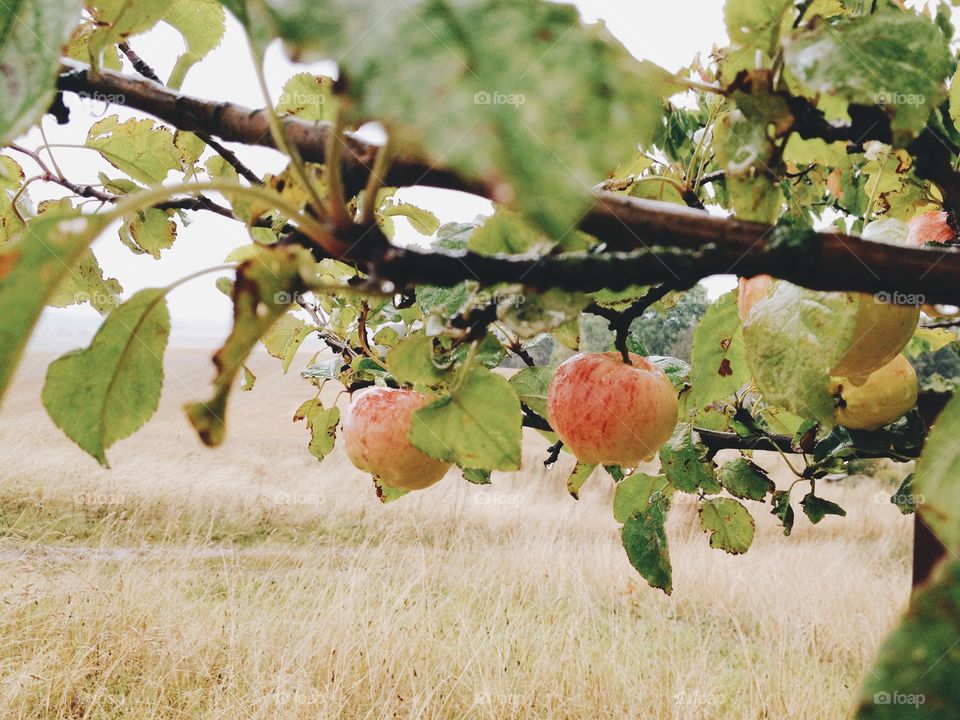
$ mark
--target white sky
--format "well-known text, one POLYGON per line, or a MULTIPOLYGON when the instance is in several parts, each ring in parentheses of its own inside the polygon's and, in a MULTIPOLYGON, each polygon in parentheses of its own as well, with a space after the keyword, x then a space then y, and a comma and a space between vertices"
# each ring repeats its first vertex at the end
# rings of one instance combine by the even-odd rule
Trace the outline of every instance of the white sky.
MULTIPOLYGON (((673 71, 690 62, 696 53, 726 42, 721 3, 717 0, 674 0, 668 3, 613 0, 582 0, 575 2, 588 22, 604 18, 612 32, 638 57, 650 59, 673 71)), ((244 230, 235 222, 207 213, 192 213, 195 222, 181 230, 173 248, 163 252, 161 260, 133 254, 119 242, 114 231, 106 233, 93 246, 106 274, 122 281, 125 297, 144 287, 164 285, 196 269, 220 264, 233 247, 249 242, 244 230)), ((228 15, 227 33, 221 46, 188 73, 182 92, 214 100, 228 100, 255 108, 264 105, 254 77, 252 61, 240 26, 228 15)), ((172 344, 213 344, 223 337, 229 326, 230 302, 213 287, 213 276, 206 276, 178 288, 168 297, 174 324, 172 344)), ((61 309, 47 309, 34 337, 34 344, 79 346, 87 342, 101 319, 89 306, 61 309)), ((43 121, 50 143, 83 144, 89 125, 104 115, 117 114, 123 119, 144 116, 117 106, 92 105, 68 93, 65 99, 71 110, 71 124, 60 127, 48 116, 43 121)), ((491 212, 489 202, 461 194, 429 190, 411 191, 407 197, 434 211, 443 222, 472 220, 479 213, 491 212)), ((183 44, 179 34, 163 25, 150 33, 131 39, 131 46, 165 78, 183 44)), ((57 148, 55 156, 67 176, 78 183, 95 182, 98 169, 116 177, 119 173, 90 149, 57 148)), ((306 66, 289 63, 276 43, 267 53, 266 72, 272 96, 275 100, 287 78, 305 69, 330 73, 330 64, 306 66)), ((271 150, 237 145, 233 146, 243 160, 257 172, 278 172, 286 165, 284 157, 271 150)), ((34 184, 31 189, 34 200, 60 196, 66 192, 34 184)), ((706 282, 714 295, 731 286, 730 277, 710 279, 706 282)), ((32 148, 42 142, 36 130, 18 141, 32 148)), ((29 175, 33 172, 30 161, 14 153, 29 175)))

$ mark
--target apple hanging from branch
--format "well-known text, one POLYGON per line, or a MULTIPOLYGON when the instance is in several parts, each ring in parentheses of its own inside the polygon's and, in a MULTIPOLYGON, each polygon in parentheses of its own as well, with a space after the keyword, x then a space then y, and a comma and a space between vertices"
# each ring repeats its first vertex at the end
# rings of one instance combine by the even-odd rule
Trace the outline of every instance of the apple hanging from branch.
POLYGON ((925 212, 914 217, 907 222, 909 232, 905 243, 909 246, 921 247, 927 244, 943 244, 957 241, 957 233, 948 223, 948 213, 944 211, 925 212))
POLYGON ((838 400, 835 415, 838 424, 849 429, 873 431, 877 430, 897 420, 909 411, 916 403, 918 395, 918 380, 915 370, 907 358, 901 354, 886 365, 870 374, 866 381, 859 385, 853 384, 844 378, 831 378, 830 393, 838 400))
POLYGON ((636 467, 640 462, 652 459, 662 444, 670 437, 678 419, 678 405, 677 392, 661 368, 640 355, 630 354, 631 365, 624 363, 620 352, 578 354, 562 363, 557 369, 548 392, 547 405, 550 424, 569 450, 583 463, 636 467))
MULTIPOLYGON (((886 301, 882 294, 874 295, 851 292, 838 293, 823 293, 835 297, 843 297, 850 303, 857 305, 855 325, 850 344, 831 370, 831 375, 845 378, 849 384, 861 384, 867 381, 870 374, 882 368, 895 359, 914 335, 921 313, 920 306, 898 304, 886 301)), ((775 286, 782 282, 767 275, 758 275, 753 278, 740 278, 738 293, 738 312, 742 323, 749 324, 754 307, 768 297, 775 286)), ((785 342, 789 333, 804 330, 784 326, 785 342)))
POLYGON ((429 398, 417 391, 378 387, 371 387, 355 393, 340 426, 348 457, 357 468, 373 474, 384 486, 402 490, 417 490, 429 487, 444 477, 451 465, 428 456, 410 442, 409 435, 413 413, 430 402, 429 398))

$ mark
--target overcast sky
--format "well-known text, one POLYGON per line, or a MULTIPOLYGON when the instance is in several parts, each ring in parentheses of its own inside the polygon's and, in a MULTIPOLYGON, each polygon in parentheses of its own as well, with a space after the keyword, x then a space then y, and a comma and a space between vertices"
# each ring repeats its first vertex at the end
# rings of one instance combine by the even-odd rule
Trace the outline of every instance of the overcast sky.
MULTIPOLYGON (((689 63, 696 53, 726 42, 721 3, 717 0, 673 0, 667 3, 582 0, 576 3, 587 21, 605 20, 611 30, 636 56, 652 60, 673 71, 689 63)), ((135 256, 119 242, 114 231, 99 238, 94 248, 106 273, 122 281, 125 297, 144 287, 164 285, 196 269, 220 264, 232 248, 249 241, 238 223, 207 213, 192 213, 195 221, 181 231, 173 248, 164 252, 159 263, 148 256, 135 256)), ((264 102, 255 81, 249 52, 240 26, 228 15, 227 33, 221 46, 189 72, 183 88, 184 93, 215 100, 228 100, 256 108, 264 102)), ((214 343, 227 331, 231 308, 228 300, 213 288, 212 276, 190 282, 168 296, 174 323, 173 344, 214 343)), ((34 342, 76 345, 84 344, 101 319, 87 306, 61 310, 47 309, 38 329, 34 342)), ((83 144, 89 124, 106 115, 117 113, 123 119, 141 114, 127 112, 122 107, 82 101, 70 93, 65 99, 72 112, 72 123, 61 128, 48 116, 43 121, 50 143, 83 144)), ((468 221, 491 210, 488 202, 461 194, 424 190, 411 197, 434 211, 442 221, 468 221)), ((131 39, 131 46, 165 78, 183 41, 177 33, 163 25, 152 32, 131 39)), ((118 173, 89 149, 57 148, 56 157, 67 176, 80 183, 96 182, 96 172, 101 169, 115 177, 118 173)), ((276 43, 267 53, 266 72, 274 100, 287 78, 305 69, 330 73, 330 64, 306 66, 289 63, 276 43)), ((278 172, 286 165, 284 157, 270 150, 235 145, 238 155, 257 172, 278 172)), ((61 195, 58 190, 32 185, 34 200, 61 195)), ((707 282, 714 294, 730 286, 730 277, 707 282)), ((42 141, 35 130, 19 142, 33 147, 42 141)), ((29 160, 24 164, 30 176, 29 160)))

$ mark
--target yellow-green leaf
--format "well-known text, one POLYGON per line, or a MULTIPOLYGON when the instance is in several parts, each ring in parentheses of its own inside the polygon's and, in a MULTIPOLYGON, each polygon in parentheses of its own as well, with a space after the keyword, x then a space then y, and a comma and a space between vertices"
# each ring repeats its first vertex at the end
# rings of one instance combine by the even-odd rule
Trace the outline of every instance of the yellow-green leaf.
POLYGON ((42 396, 43 403, 53 421, 75 442, 103 465, 107 466, 106 450, 117 441, 135 433, 156 411, 163 382, 163 357, 170 331, 170 320, 163 289, 147 289, 139 292, 109 315, 88 348, 68 353, 49 365, 42 396))
POLYGON ((80 216, 53 212, 37 218, 31 222, 17 240, 8 243, 0 249, 0 349, 0 394, 1 398, 21 357, 28 338, 46 303, 104 226, 103 220, 95 216, 80 216))

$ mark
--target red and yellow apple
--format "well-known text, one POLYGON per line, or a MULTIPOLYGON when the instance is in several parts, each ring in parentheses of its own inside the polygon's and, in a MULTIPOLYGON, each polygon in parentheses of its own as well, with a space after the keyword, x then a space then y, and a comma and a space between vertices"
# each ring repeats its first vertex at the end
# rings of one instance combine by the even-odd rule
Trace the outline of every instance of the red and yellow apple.
POLYGON ((354 466, 376 476, 384 486, 404 490, 417 490, 431 486, 443 478, 451 465, 430 457, 410 443, 409 436, 413 413, 430 402, 426 396, 416 391, 377 387, 371 387, 355 393, 342 419, 341 430, 347 454, 354 466))
POLYGON ((906 222, 909 230, 906 242, 907 246, 922 246, 928 243, 941 244, 957 240, 956 231, 948 224, 948 213, 941 211, 934 211, 921 214, 906 222))
POLYGON ((613 465, 631 468, 654 457, 663 443, 670 438, 678 418, 678 403, 677 392, 661 368, 639 355, 630 354, 631 364, 625 364, 619 352, 582 353, 569 358, 558 367, 548 391, 547 404, 549 423, 569 450, 583 463, 613 465))
POLYGON ((915 405, 918 395, 918 381, 913 365, 902 355, 898 355, 891 362, 872 373, 864 383, 858 385, 851 383, 845 378, 831 378, 830 392, 836 399, 835 419, 839 425, 855 430, 877 430, 899 419, 915 405))

